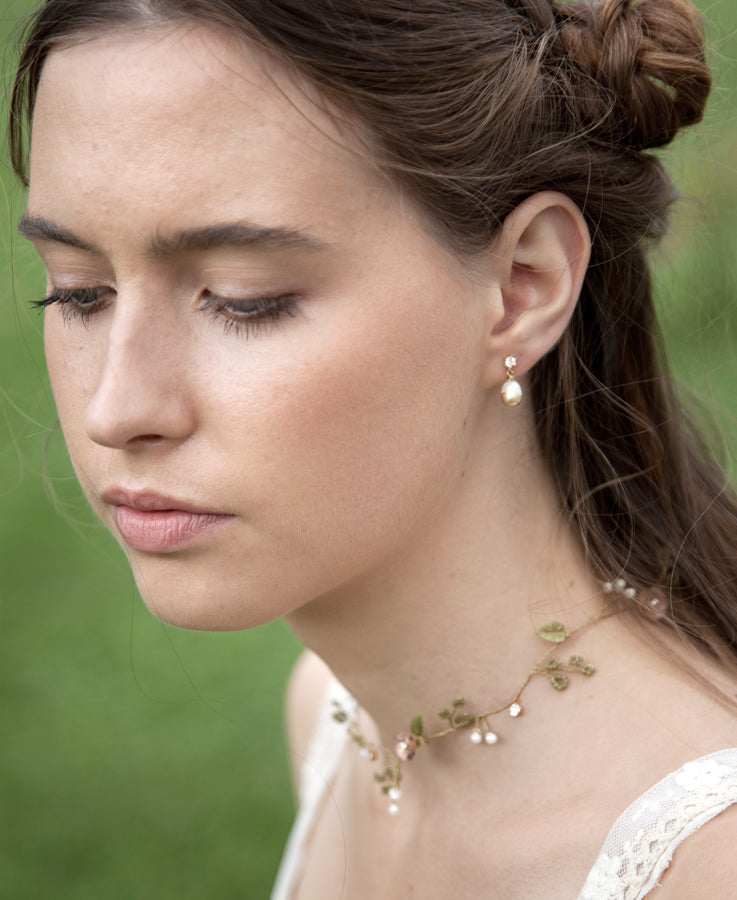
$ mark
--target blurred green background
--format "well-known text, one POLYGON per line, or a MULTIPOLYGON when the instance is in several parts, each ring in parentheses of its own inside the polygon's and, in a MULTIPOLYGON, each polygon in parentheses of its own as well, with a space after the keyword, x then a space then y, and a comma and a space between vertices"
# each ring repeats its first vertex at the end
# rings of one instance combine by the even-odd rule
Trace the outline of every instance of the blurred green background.
MULTIPOLYGON (((209 634, 183 632, 157 623, 142 606, 120 550, 91 516, 77 488, 58 433, 42 357, 41 320, 27 303, 44 295, 43 273, 31 250, 13 232, 25 198, 11 176, 3 148, 0 163, 0 637, 0 899, 108 900, 187 900, 267 897, 293 811, 281 717, 282 694, 287 673, 300 648, 281 622, 249 633, 209 634)), ((684 198, 674 219, 674 232, 656 256, 658 290, 673 364, 679 378, 717 424, 718 451, 728 466, 737 444, 735 380, 737 369, 737 5, 733 0, 700 3, 708 21, 717 84, 706 123, 667 151, 666 157, 684 198)), ((9 81, 13 55, 6 38, 32 4, 26 0, 0 0, 0 39, 5 43, 3 85, 9 81)))

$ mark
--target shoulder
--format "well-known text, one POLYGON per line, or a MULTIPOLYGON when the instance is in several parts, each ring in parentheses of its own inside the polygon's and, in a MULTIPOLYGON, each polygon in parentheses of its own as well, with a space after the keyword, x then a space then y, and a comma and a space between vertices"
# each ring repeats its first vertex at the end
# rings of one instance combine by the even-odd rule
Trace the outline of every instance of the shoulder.
POLYGON ((285 709, 287 734, 294 783, 298 791, 300 786, 300 775, 302 763, 305 758, 310 740, 314 732, 327 688, 333 678, 332 672, 316 654, 308 650, 300 656, 291 673, 287 688, 285 709))
POLYGON ((662 877, 661 882, 648 897, 654 900, 709 900, 734 896, 737 879, 737 803, 733 803, 730 807, 703 825, 676 850, 671 864, 662 877))

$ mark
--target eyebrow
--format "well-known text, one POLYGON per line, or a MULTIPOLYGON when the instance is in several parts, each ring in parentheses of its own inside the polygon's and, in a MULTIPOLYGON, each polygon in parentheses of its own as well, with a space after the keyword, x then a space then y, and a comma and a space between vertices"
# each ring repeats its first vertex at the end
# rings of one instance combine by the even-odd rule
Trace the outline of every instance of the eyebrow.
POLYGON ((20 234, 30 240, 46 240, 51 241, 87 251, 94 252, 94 248, 62 226, 50 220, 40 217, 25 215, 20 219, 17 227, 20 234))
POLYGON ((150 247, 151 255, 158 257, 168 256, 188 251, 206 250, 224 246, 233 246, 244 247, 253 246, 271 249, 293 249, 313 251, 327 249, 327 244, 300 230, 277 227, 263 227, 247 222, 235 222, 231 223, 219 223, 182 230, 171 235, 155 237, 150 247))
MULTIPOLYGON (((189 251, 206 250, 225 246, 244 247, 256 247, 270 249, 293 249, 313 251, 328 249, 328 244, 301 230, 278 227, 264 227, 248 222, 227 222, 213 224, 181 230, 170 235, 156 235, 149 246, 150 255, 159 258, 189 251)), ((101 253, 98 249, 59 224, 43 217, 24 215, 18 223, 18 233, 31 240, 46 240, 94 253, 101 253)))

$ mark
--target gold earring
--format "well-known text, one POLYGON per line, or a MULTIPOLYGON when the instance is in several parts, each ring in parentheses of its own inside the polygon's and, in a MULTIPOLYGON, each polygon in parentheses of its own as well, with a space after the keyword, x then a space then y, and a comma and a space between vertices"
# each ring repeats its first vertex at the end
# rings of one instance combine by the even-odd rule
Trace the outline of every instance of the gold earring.
POLYGON ((517 359, 512 356, 507 356, 504 362, 506 369, 506 380, 503 384, 501 390, 501 402, 506 406, 511 408, 518 406, 522 402, 523 394, 522 389, 514 374, 514 368, 517 364, 517 359))

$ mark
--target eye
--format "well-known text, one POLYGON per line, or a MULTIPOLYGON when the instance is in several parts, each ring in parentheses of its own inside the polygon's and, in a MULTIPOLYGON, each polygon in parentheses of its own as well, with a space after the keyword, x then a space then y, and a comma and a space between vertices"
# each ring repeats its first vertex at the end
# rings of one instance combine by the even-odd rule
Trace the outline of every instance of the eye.
POLYGON ((80 318, 85 324, 92 315, 100 311, 107 305, 106 296, 112 292, 106 287, 96 287, 94 288, 64 289, 54 289, 50 295, 44 299, 32 303, 32 307, 44 309, 56 305, 60 307, 65 322, 75 318, 80 318))
POLYGON ((222 322, 226 332, 249 333, 268 323, 275 323, 282 315, 294 316, 298 299, 296 295, 290 294, 244 299, 230 299, 205 291, 200 300, 199 309, 210 313, 213 317, 222 322))

